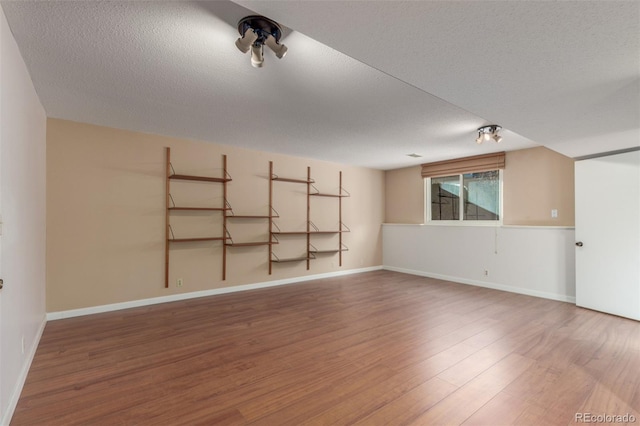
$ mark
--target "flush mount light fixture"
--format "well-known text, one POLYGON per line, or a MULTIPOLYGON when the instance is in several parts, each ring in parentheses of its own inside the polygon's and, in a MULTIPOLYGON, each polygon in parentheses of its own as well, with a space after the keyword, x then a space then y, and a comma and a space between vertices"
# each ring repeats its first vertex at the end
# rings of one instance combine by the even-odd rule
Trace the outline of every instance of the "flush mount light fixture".
POLYGON ((492 139, 497 143, 499 143, 502 141, 502 137, 497 133, 502 130, 501 126, 493 124, 494 125, 489 125, 483 126, 477 129, 478 131, 478 136, 476 139, 476 143, 479 144, 492 139))
POLYGON ((411 153, 409 154, 406 155, 413 158, 421 158, 422 156, 422 155, 415 153, 411 153))
POLYGON ((252 66, 258 68, 263 66, 264 60, 264 45, 270 48, 275 54, 280 59, 284 57, 287 51, 287 47, 279 42, 282 35, 282 29, 278 23, 265 17, 256 15, 252 15, 241 19, 238 24, 238 30, 241 36, 237 39, 235 44, 241 52, 246 53, 251 49, 251 62, 252 66))

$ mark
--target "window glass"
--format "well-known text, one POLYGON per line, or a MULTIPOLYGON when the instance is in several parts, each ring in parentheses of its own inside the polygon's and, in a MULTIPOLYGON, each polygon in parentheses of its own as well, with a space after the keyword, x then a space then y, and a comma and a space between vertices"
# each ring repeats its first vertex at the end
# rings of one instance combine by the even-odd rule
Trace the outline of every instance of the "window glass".
POLYGON ((431 179, 431 220, 460 220, 459 212, 460 208, 460 178, 458 174, 454 176, 440 177, 431 179))
POLYGON ((499 174, 498 170, 479 173, 471 173, 463 175, 464 199, 464 220, 499 220, 500 205, 499 204, 500 200, 499 191, 500 187, 499 182, 499 174))

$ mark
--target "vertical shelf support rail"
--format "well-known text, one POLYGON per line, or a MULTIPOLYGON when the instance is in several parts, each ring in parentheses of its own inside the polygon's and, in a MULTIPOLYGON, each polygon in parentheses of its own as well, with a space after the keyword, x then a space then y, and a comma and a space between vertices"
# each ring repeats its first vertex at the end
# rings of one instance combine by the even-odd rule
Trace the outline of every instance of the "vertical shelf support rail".
POLYGON ((306 238, 307 242, 306 247, 306 269, 309 270, 310 268, 310 249, 311 251, 310 242, 311 244, 310 235, 310 196, 312 183, 310 167, 308 165, 307 170, 307 192, 306 196, 307 200, 306 223, 306 238))
POLYGON ((226 178, 228 177, 227 168, 227 159, 226 155, 223 155, 223 177, 226 179, 223 183, 223 201, 225 209, 223 211, 222 230, 222 234, 224 238, 222 242, 223 255, 222 264, 222 281, 226 280, 226 266, 227 244, 227 212, 226 208, 228 207, 227 198, 227 183, 226 178))
POLYGON ((273 162, 269 160, 269 223, 268 227, 269 237, 268 262, 268 271, 270 276, 272 273, 272 266, 273 244, 273 240, 274 236, 272 232, 273 230, 273 214, 274 210, 273 205, 273 162))
POLYGON ((338 199, 339 205, 339 227, 340 227, 338 235, 339 237, 339 266, 342 267, 342 248, 343 244, 342 240, 343 236, 342 229, 342 190, 343 192, 342 185, 342 170, 339 173, 339 195, 338 199))
POLYGON ((169 209, 171 205, 170 184, 169 178, 171 175, 170 148, 166 146, 165 162, 166 160, 165 170, 166 174, 165 185, 166 196, 165 205, 165 266, 164 270, 165 288, 169 288, 169 247, 171 235, 170 220, 170 211, 169 209))

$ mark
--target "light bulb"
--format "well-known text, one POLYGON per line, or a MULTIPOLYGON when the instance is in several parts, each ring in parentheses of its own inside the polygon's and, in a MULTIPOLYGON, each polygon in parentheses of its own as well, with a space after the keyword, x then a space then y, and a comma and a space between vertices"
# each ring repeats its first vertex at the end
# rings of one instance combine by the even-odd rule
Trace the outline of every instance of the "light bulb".
POLYGON ((264 62, 263 51, 263 46, 259 44, 260 45, 253 44, 251 47, 251 63, 253 67, 258 68, 262 67, 264 62))
POLYGON ((258 36, 253 29, 249 28, 245 31, 243 36, 237 39, 235 43, 238 49, 243 53, 247 53, 250 49, 253 43, 257 40, 258 36))
POLYGON ((283 58, 286 54, 288 49, 285 45, 281 44, 278 43, 275 38, 271 35, 269 35, 265 41, 265 43, 276 55, 279 59, 283 58))

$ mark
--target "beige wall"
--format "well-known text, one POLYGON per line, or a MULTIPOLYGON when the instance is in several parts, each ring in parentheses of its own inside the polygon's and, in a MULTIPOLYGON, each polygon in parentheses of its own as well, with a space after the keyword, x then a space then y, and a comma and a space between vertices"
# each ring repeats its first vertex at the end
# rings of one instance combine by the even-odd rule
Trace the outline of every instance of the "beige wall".
MULTIPOLYGON (((381 226, 384 210, 384 173, 380 171, 219 145, 132 132, 49 118, 47 130, 47 311, 53 312, 195 291, 381 265, 381 226), (171 243, 169 289, 164 288, 164 256, 165 148, 171 146, 171 159, 177 174, 221 175, 222 153, 228 156, 228 170, 233 180, 228 185, 228 199, 237 215, 268 214, 269 160, 274 161, 274 172, 283 177, 305 178, 308 165, 321 192, 338 192, 338 172, 343 171, 343 185, 353 196, 343 199, 343 222, 353 231, 342 236, 349 249, 343 256, 343 267, 338 267, 338 255, 319 255, 307 272, 305 262, 273 264, 273 275, 268 275, 268 247, 229 248, 227 252, 227 280, 222 282, 222 250, 220 242, 171 243), (182 289, 175 286, 178 277, 185 281, 182 289)), ((284 230, 301 230, 305 228, 306 205, 305 185, 274 182, 274 205, 281 217, 275 221, 284 230)), ((222 235, 221 212, 177 212, 170 215, 176 237, 222 235)), ((201 183, 184 183, 172 181, 172 194, 179 205, 222 205, 221 184, 201 183)), ((311 197, 311 220, 321 229, 338 229, 338 202, 336 198, 311 197)), ((257 219, 229 221, 228 227, 236 242, 268 239, 268 221, 257 219)), ((281 244, 274 246, 274 250, 281 258, 301 254, 305 249, 305 236, 281 237, 281 244)), ((314 245, 320 249, 337 245, 337 235, 312 236, 314 245)))
POLYGON ((425 200, 424 181, 421 177, 421 165, 407 168, 385 171, 385 223, 394 223, 419 224, 424 222, 424 206, 425 200))
MULTIPOLYGON (((574 226, 574 160, 543 147, 529 149, 507 152, 503 183, 504 203, 504 225, 545 226, 574 226), (551 209, 558 209, 558 218, 551 218, 551 209)), ((424 215, 424 197, 423 180, 420 174, 420 166, 408 168, 385 171, 386 191, 385 223, 422 223, 424 215)))
POLYGON ((504 176, 504 225, 560 226, 574 226, 575 205, 574 194, 574 160, 544 147, 539 147, 530 149, 507 152, 504 176), (558 218, 551 218, 551 209, 558 209, 558 218))

